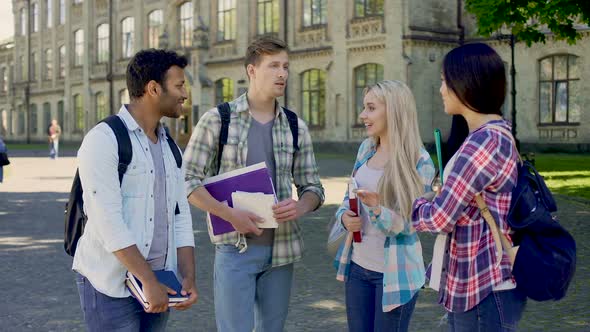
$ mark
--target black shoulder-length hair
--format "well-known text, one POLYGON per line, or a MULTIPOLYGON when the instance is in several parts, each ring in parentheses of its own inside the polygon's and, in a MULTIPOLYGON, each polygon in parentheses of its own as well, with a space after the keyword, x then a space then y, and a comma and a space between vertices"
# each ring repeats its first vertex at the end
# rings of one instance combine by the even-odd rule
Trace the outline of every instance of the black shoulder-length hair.
POLYGON ((488 45, 481 43, 472 43, 463 45, 452 50, 446 55, 443 61, 443 67, 442 72, 447 88, 451 90, 465 106, 478 113, 502 115, 502 107, 506 93, 506 77, 504 63, 499 55, 488 45))

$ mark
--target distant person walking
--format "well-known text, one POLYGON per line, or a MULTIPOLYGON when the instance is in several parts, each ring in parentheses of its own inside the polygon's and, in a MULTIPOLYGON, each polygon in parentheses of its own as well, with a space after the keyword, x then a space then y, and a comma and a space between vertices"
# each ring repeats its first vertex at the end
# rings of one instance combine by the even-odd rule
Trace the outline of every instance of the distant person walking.
POLYGON ((1 136, 0 139, 0 183, 4 182, 3 181, 3 166, 7 165, 9 164, 7 154, 7 149, 5 144, 1 136))
POLYGON ((49 152, 51 160, 52 159, 57 159, 58 157, 59 145, 59 138, 61 135, 62 130, 57 121, 57 120, 53 119, 48 129, 48 134, 49 146, 50 152, 49 152))

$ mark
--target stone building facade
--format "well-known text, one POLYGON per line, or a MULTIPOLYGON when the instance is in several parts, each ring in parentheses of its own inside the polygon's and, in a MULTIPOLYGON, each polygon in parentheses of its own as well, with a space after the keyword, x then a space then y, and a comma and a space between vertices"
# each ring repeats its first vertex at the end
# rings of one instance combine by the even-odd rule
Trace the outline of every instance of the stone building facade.
MULTIPOLYGON (((180 143, 186 143, 200 115, 218 103, 236 97, 247 89, 247 77, 242 63, 247 44, 259 35, 271 34, 286 40, 290 47, 290 72, 287 93, 282 102, 308 123, 315 142, 331 145, 355 144, 364 137, 364 129, 358 123, 363 87, 381 79, 398 79, 408 83, 416 96, 421 134, 425 142, 433 142, 432 130, 436 127, 448 132, 451 120, 444 114, 439 93, 441 63, 445 53, 463 41, 478 40, 474 20, 462 10, 461 0, 192 0, 13 0, 15 31, 14 41, 0 47, 0 74, 6 72, 7 89, 0 89, 0 129, 9 141, 44 141, 46 128, 50 118, 57 118, 62 124, 65 140, 78 141, 101 118, 116 111, 128 98, 125 88, 125 69, 130 57, 138 50, 150 47, 168 48, 188 56, 191 64, 185 69, 190 96, 181 119, 167 122, 180 143)), ((585 37, 575 45, 554 41, 549 37, 548 43, 527 48, 523 43, 516 43, 516 97, 518 137, 523 143, 550 145, 560 148, 588 150, 590 144, 590 113, 584 110, 590 103, 590 83, 584 79, 590 72, 590 39, 585 37)), ((487 39, 506 61, 508 74, 511 48, 505 40, 487 39)), ((510 96, 505 103, 506 116, 510 119, 510 96)))

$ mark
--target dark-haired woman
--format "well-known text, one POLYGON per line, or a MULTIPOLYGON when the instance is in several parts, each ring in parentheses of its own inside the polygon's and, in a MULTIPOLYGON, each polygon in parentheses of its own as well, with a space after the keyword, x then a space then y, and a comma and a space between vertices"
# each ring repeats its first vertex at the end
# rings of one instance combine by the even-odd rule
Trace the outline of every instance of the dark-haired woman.
POLYGON ((506 81, 503 61, 493 49, 485 44, 477 43, 460 46, 448 53, 443 62, 441 93, 446 114, 459 115, 466 120, 469 130, 468 136, 446 165, 443 186, 432 202, 425 198, 418 198, 413 204, 412 222, 417 231, 447 234, 446 249, 434 254, 431 280, 439 280, 439 302, 447 309, 450 331, 515 331, 527 300, 517 289, 511 270, 510 260, 506 252, 497 253, 493 236, 481 213, 475 200, 476 195, 481 194, 502 233, 509 236, 509 228, 506 221, 511 199, 511 192, 516 182, 518 154, 510 135, 510 124, 501 117, 501 108, 505 98, 506 81), (435 269, 437 256, 440 269, 435 269))

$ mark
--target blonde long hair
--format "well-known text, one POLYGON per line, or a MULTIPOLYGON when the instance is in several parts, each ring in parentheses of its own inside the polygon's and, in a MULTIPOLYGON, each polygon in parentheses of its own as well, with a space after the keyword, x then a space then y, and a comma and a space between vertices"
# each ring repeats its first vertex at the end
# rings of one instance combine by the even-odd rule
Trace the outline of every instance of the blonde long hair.
MULTIPOLYGON (((386 153, 389 157, 378 185, 378 191, 380 195, 382 205, 398 212, 405 218, 409 218, 411 214, 413 201, 424 193, 424 185, 418 173, 416 166, 421 154, 421 149, 423 145, 419 132, 415 99, 410 89, 405 83, 394 80, 384 80, 366 88, 364 94, 372 92, 378 100, 385 104, 386 112, 388 148, 386 153)), ((374 137, 375 144, 380 145, 379 138, 374 137)))

